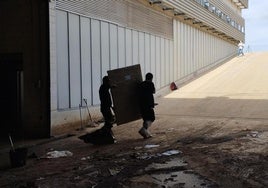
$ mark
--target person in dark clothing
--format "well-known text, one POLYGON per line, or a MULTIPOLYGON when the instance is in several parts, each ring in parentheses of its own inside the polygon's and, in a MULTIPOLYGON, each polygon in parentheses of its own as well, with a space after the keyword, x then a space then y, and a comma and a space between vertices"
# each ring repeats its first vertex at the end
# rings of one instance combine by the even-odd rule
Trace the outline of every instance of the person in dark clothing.
POLYGON ((111 130, 113 122, 114 122, 114 117, 111 110, 112 106, 112 102, 109 90, 110 90, 110 82, 108 76, 104 76, 103 79, 103 83, 100 87, 99 92, 100 103, 101 101, 100 109, 105 121, 104 128, 111 130))
POLYGON ((111 144, 116 143, 112 130, 113 124, 115 121, 111 108, 112 108, 112 101, 111 96, 109 91, 110 89, 110 84, 108 76, 104 76, 103 79, 103 84, 100 86, 99 91, 99 95, 101 103, 100 106, 100 110, 103 115, 105 122, 103 127, 102 128, 90 133, 88 133, 79 137, 79 139, 83 140, 86 143, 91 143, 96 145, 100 145, 111 144))
POLYGON ((151 73, 147 73, 146 76, 145 81, 141 82, 139 86, 139 92, 140 110, 143 121, 143 125, 141 129, 139 131, 140 135, 142 135, 145 139, 148 138, 152 137, 152 136, 148 130, 149 127, 151 126, 155 119, 154 107, 155 105, 154 98, 153 94, 155 93, 155 87, 153 81, 152 83, 153 78, 153 74, 151 73))

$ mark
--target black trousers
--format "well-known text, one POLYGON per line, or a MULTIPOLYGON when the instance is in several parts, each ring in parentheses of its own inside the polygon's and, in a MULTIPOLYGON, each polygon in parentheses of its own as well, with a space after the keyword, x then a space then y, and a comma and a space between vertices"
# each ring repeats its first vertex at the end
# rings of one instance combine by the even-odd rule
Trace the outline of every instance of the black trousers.
POLYGON ((153 108, 142 108, 141 111, 141 116, 142 114, 143 121, 152 121, 152 123, 155 119, 155 115, 154 110, 153 108))
POLYGON ((101 108, 101 112, 104 118, 105 122, 104 127, 107 128, 112 128, 113 116, 112 112, 110 107, 103 107, 105 108, 101 108))

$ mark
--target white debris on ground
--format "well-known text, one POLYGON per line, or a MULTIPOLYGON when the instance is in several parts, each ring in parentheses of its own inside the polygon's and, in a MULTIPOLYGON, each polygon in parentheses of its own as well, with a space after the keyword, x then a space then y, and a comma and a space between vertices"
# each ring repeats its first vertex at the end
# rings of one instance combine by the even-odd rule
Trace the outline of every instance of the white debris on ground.
POLYGON ((155 148, 160 146, 161 145, 149 144, 147 145, 145 145, 144 148, 147 149, 155 148))
POLYGON ((176 155, 177 154, 181 154, 182 152, 178 150, 170 150, 168 151, 167 151, 163 153, 162 154, 162 155, 167 156, 176 155))
POLYGON ((73 153, 69 151, 52 151, 47 153, 47 157, 45 158, 53 158, 68 157, 73 156, 73 153))

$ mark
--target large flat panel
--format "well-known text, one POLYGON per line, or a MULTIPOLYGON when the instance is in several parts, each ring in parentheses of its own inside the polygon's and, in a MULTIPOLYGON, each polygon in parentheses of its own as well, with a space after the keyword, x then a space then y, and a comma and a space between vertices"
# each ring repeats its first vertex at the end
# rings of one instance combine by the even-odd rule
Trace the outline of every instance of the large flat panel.
POLYGON ((113 97, 114 109, 116 117, 116 121, 117 125, 119 125, 130 122, 135 120, 140 119, 140 114, 138 97, 138 85, 142 80, 140 65, 133 65, 135 66, 130 66, 122 68, 109 71, 108 70, 108 74, 111 84, 116 86, 111 89, 112 97, 113 97))
POLYGON ((57 20, 56 20, 58 24, 56 24, 56 37, 57 57, 57 81, 58 101, 58 108, 61 109, 69 108, 69 68, 68 61, 69 63, 68 56, 68 32, 67 13, 62 11, 57 11, 56 16, 57 14, 57 20))
POLYGON ((114 69, 118 68, 118 40, 117 36, 118 38, 117 30, 118 30, 116 25, 112 24, 110 24, 110 69, 114 69))
POLYGON ((99 104, 99 96, 98 92, 101 82, 101 72, 100 68, 101 64, 101 56, 100 37, 100 21, 92 19, 91 22, 91 29, 92 47, 92 81, 93 99, 93 105, 98 104, 99 104))
POLYGON ((80 18, 81 26, 81 31, 80 29, 81 35, 81 62, 82 86, 82 97, 83 99, 87 99, 89 105, 93 104, 92 103, 92 91, 91 89, 92 85, 91 78, 92 74, 91 65, 91 38, 90 31, 91 33, 90 23, 90 19, 82 17, 80 18))
POLYGON ((129 66, 133 64, 132 61, 133 57, 132 59, 132 50, 133 52, 132 47, 132 30, 128 29, 126 29, 126 66, 129 66))
POLYGON ((101 77, 107 75, 107 72, 110 68, 110 45, 109 40, 110 42, 109 29, 109 24, 106 22, 101 22, 101 73, 102 71, 101 77))
POLYGON ((125 67, 126 63, 126 49, 125 44, 126 46, 125 35, 125 28, 119 27, 118 28, 118 60, 119 68, 121 67, 125 67))
POLYGON ((69 14, 69 48, 70 68, 70 97, 71 107, 78 107, 81 102, 81 85, 80 64, 80 41, 79 20, 79 16, 73 14, 69 14))

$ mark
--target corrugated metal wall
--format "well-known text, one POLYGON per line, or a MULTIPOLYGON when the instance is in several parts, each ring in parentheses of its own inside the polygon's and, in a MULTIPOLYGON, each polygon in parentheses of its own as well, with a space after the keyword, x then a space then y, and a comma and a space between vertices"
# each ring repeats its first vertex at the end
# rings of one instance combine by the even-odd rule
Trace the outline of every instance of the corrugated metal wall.
MULTIPOLYGON (((56 47, 57 69, 57 109, 62 109, 77 108, 79 104, 83 104, 83 98, 87 99, 89 105, 98 105, 99 101, 98 90, 101 83, 101 78, 105 75, 107 70, 109 70, 136 64, 141 64, 143 77, 146 72, 151 72, 155 75, 154 80, 157 90, 168 86, 171 82, 175 81, 179 82, 193 75, 205 71, 231 57, 236 53, 236 46, 214 36, 181 22, 174 20, 166 26, 172 28, 172 34, 167 34, 165 29, 160 33, 155 31, 147 32, 147 29, 156 23, 154 27, 160 27, 158 21, 154 19, 150 24, 146 25, 141 29, 134 24, 130 28, 125 24, 123 20, 118 19, 117 24, 113 18, 118 12, 106 13, 106 15, 114 14, 111 18, 111 20, 99 18, 96 12, 92 18, 86 10, 91 10, 89 6, 82 9, 80 5, 67 10, 69 5, 78 1, 65 1, 57 1, 56 14, 56 47)), ((157 13, 151 14, 149 9, 140 5, 140 9, 135 9, 132 3, 129 9, 128 17, 132 14, 136 16, 135 20, 140 20, 146 23, 149 17, 157 13), (148 16, 143 18, 144 14, 148 16)), ((165 20, 167 17, 159 13, 157 17, 161 17, 165 20)), ((110 6, 115 10, 119 8, 114 5, 110 6)), ((100 3, 99 7, 108 5, 100 3)), ((115 1, 125 3, 130 1, 115 1)))
MULTIPOLYGON (((164 15, 141 5, 130 6, 124 11, 119 3, 133 2, 137 4, 139 1, 133 0, 115 1, 117 4, 102 3, 103 6, 111 5, 110 9, 103 13, 110 16, 102 17, 96 13, 87 11, 93 8, 81 6, 79 3, 91 2, 100 3, 105 1, 57 1, 57 7, 54 0, 50 1, 50 15, 51 83, 51 123, 52 127, 60 125, 73 125, 80 126, 79 104, 85 106, 82 99, 86 98, 90 107, 90 112, 94 120, 100 116, 98 105, 99 101, 98 92, 102 76, 107 75, 105 71, 140 63, 143 75, 149 71, 155 75, 154 79, 155 85, 158 91, 163 88, 163 91, 167 91, 171 82, 183 83, 194 76, 219 64, 236 53, 236 46, 212 35, 164 15), (112 19, 118 14, 121 14, 121 10, 130 19, 134 14, 136 21, 131 23, 135 23, 141 21, 144 25, 140 27, 134 24, 128 25, 121 15, 121 20, 112 19), (68 7, 66 6, 76 2, 76 6, 68 7), (150 19, 157 14, 156 19, 150 19), (171 27, 171 33, 167 32, 167 26, 169 31, 171 27), (162 21, 167 19, 167 23, 162 21)), ((88 121, 88 114, 82 112, 82 117, 85 123, 88 121)))
POLYGON ((108 1, 104 0, 84 0, 86 1, 76 0, 69 1, 63 0, 57 0, 56 5, 57 9, 63 10, 67 10, 69 12, 74 12, 78 14, 93 18, 104 20, 118 24, 122 25, 120 26, 136 29, 142 31, 164 36, 168 38, 173 38, 172 19, 165 15, 155 11, 156 10, 149 9, 142 4, 135 0, 112 0, 108 1))
MULTIPOLYGON (((245 34, 232 26, 228 23, 222 19, 221 19, 215 14, 206 9, 200 5, 200 4, 193 0, 186 0, 188 1, 182 0, 161 0, 170 6, 174 7, 183 12, 191 17, 196 19, 204 23, 208 26, 226 34, 228 36, 232 37, 237 40, 244 41, 245 37, 245 34)), ((244 27, 243 22, 243 20, 239 14, 233 15, 235 16, 234 20, 238 20, 240 24, 244 27)), ((220 1, 220 0, 214 1, 219 3, 217 4, 222 4, 218 2, 220 1)), ((226 12, 228 7, 224 7, 226 12)), ((233 13, 234 12, 229 9, 228 11, 233 13)))
POLYGON ((142 71, 143 75, 149 71, 156 75, 154 81, 158 90, 173 81, 173 42, 171 39, 162 37, 157 35, 120 26, 116 24, 75 14, 60 10, 57 10, 56 14, 57 62, 58 109, 75 108, 82 104, 82 98, 87 99, 90 105, 95 105, 99 104, 98 90, 101 83, 101 78, 107 74, 107 70, 109 70, 136 64, 141 64, 142 71))
POLYGON ((236 52, 236 46, 226 41, 202 31, 188 25, 184 23, 174 20, 174 68, 174 76, 175 74, 174 80, 182 80, 183 78, 193 74, 198 74, 209 69, 214 66, 223 62, 229 58, 234 56, 236 52))

